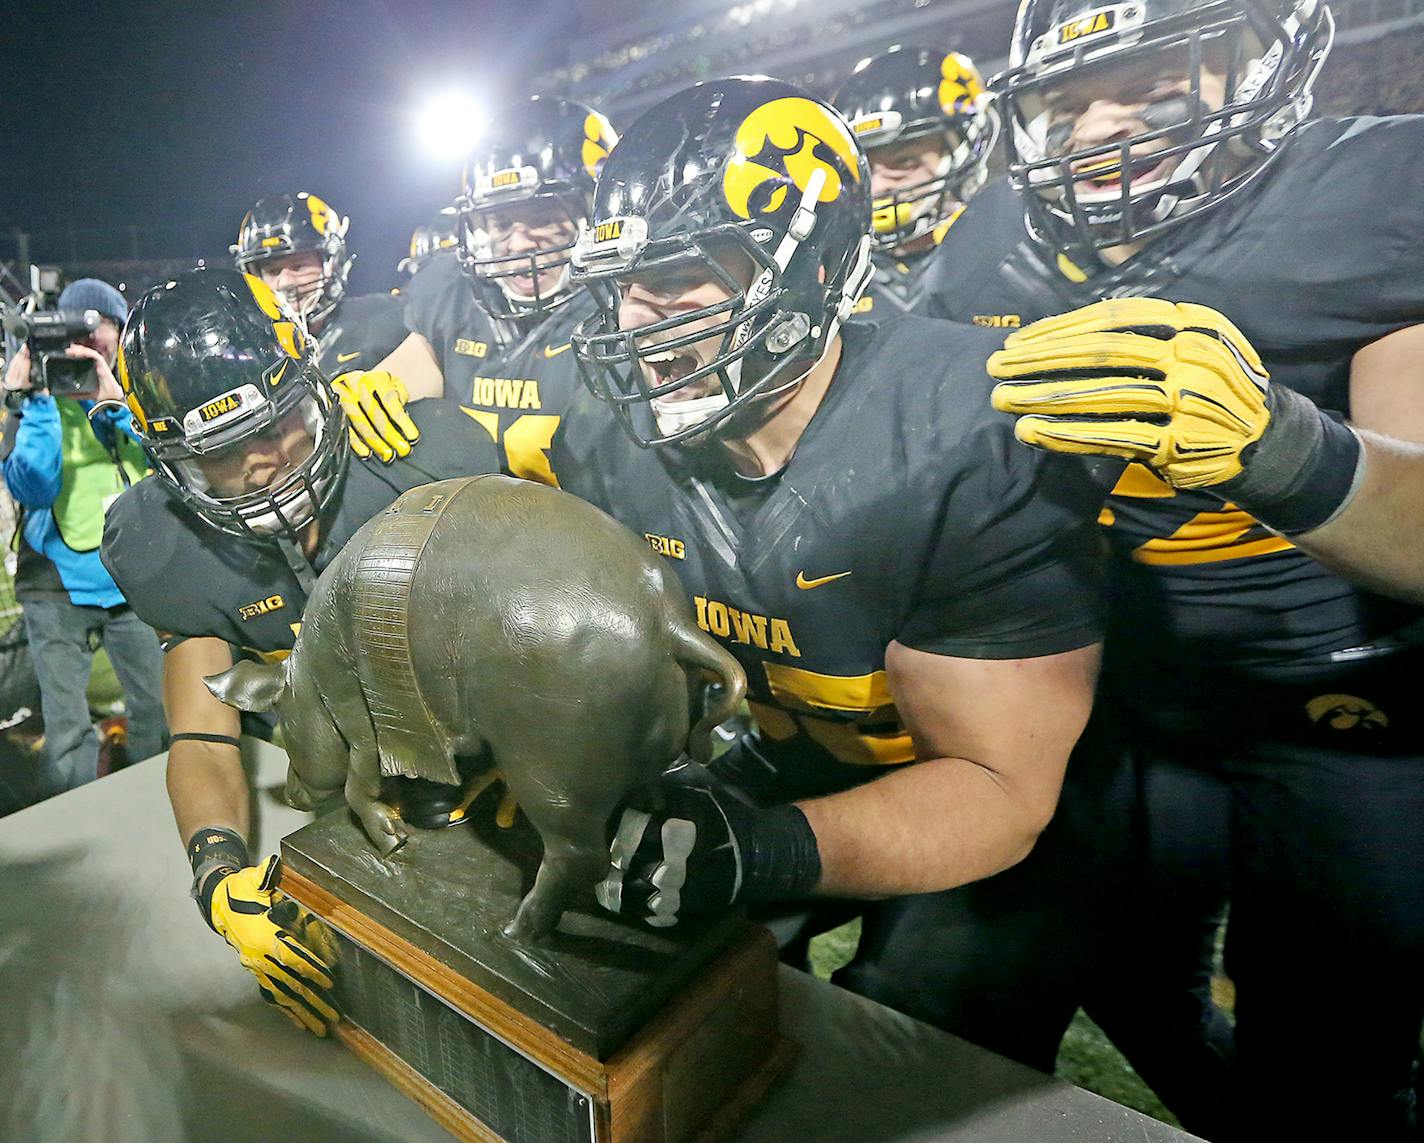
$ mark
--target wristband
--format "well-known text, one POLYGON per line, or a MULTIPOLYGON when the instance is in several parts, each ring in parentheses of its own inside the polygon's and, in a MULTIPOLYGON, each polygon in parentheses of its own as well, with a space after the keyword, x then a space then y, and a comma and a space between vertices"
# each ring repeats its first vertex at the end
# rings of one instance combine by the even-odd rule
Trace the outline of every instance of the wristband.
POLYGON ((238 738, 226 735, 201 732, 182 732, 170 735, 170 746, 174 743, 181 741, 197 741, 229 745, 240 750, 241 744, 238 738))
POLYGON ((1331 521, 1351 500, 1363 475, 1363 447, 1353 429, 1321 410, 1307 398, 1283 386, 1272 385, 1266 396, 1271 419, 1261 439, 1242 451, 1243 473, 1212 490, 1245 509, 1273 530, 1288 537, 1312 531, 1331 521))
MULTIPOLYGON (((745 829, 734 826, 734 833, 741 847, 741 885, 737 899, 745 901, 763 901, 793 899, 808 896, 815 888, 821 879, 821 864, 816 837, 803 811, 795 804, 745 811, 749 820, 745 829)), ((742 816, 736 810, 728 816, 742 816)))
POLYGON ((251 864, 246 842, 236 831, 223 827, 211 827, 197 830, 189 840, 187 848, 194 877, 190 895, 198 902, 204 921, 211 927, 211 898, 222 876, 235 872, 251 864))

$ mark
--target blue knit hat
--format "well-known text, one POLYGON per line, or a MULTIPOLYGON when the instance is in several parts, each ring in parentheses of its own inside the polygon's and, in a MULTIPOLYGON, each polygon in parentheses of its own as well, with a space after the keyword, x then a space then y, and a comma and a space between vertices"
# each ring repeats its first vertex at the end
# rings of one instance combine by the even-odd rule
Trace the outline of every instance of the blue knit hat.
POLYGON ((119 327, 123 327, 128 311, 128 306, 122 294, 110 284, 94 278, 83 278, 68 284, 59 296, 57 306, 61 310, 97 310, 101 315, 111 318, 119 327))

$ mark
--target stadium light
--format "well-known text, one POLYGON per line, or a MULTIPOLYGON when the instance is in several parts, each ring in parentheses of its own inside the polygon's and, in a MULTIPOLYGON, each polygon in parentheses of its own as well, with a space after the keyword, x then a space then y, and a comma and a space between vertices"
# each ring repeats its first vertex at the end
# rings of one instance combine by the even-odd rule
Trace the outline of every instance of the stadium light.
POLYGON ((463 91, 451 90, 430 97, 417 113, 416 132, 422 146, 432 157, 442 160, 462 160, 478 139, 486 123, 487 117, 473 97, 463 91))

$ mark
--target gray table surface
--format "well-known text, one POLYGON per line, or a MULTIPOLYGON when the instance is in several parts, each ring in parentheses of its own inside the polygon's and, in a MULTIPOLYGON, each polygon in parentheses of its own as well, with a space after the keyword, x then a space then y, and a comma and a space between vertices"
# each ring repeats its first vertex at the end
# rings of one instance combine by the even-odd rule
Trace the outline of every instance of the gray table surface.
MULTIPOLYGON (((299 1032, 257 996, 255 984, 224 943, 207 929, 185 891, 190 877, 164 792, 163 759, 158 757, 0 821, 0 1140, 169 1143, 184 1140, 433 1143, 451 1138, 412 1103, 340 1046, 299 1032)), ((734 1137, 747 1143, 961 1141, 971 1143, 1096 1143, 1189 1140, 1193 1137, 799 973, 782 970, 782 1030, 802 1046, 797 1063, 734 1137)), ((308 818, 263 796, 258 814, 262 853, 308 818)), ((283 752, 255 742, 249 751, 259 787, 275 787, 286 772, 283 752)))

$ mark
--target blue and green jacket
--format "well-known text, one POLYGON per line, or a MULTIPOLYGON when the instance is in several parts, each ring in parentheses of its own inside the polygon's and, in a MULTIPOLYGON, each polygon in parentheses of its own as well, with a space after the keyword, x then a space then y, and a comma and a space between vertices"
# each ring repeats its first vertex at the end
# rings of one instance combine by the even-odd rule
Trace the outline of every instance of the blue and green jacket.
POLYGON ((147 465, 132 428, 128 409, 106 409, 91 422, 87 416, 94 402, 42 395, 27 396, 5 435, 7 444, 13 442, 2 464, 5 485, 23 511, 15 585, 17 598, 67 597, 75 604, 114 608, 125 600, 101 562, 99 550, 106 508, 126 486, 144 476, 147 465))

